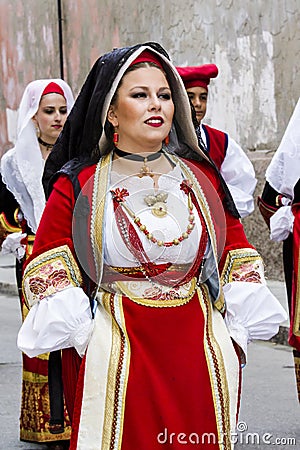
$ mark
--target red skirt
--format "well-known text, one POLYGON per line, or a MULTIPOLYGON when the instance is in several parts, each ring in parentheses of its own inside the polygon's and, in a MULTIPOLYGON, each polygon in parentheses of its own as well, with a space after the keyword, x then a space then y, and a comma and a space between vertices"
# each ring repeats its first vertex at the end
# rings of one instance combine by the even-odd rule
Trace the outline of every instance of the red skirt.
POLYGON ((182 449, 182 445, 189 449, 194 449, 196 444, 212 449, 231 449, 230 437, 235 425, 239 390, 239 362, 220 313, 212 307, 207 289, 197 289, 188 299, 182 298, 166 301, 148 301, 133 299, 121 295, 103 294, 96 315, 94 332, 79 377, 72 427, 71 449, 97 448, 102 449, 142 450, 182 449))

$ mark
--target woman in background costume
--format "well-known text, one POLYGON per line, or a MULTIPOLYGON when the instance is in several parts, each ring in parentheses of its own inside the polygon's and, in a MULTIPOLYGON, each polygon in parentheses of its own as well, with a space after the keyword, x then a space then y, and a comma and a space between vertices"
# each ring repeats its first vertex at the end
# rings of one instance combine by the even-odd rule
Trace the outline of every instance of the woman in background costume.
MULTIPOLYGON (((31 253, 35 235, 45 204, 45 196, 42 183, 42 177, 45 161, 49 155, 58 136, 63 128, 67 115, 74 103, 73 94, 68 84, 60 79, 43 79, 34 81, 28 84, 25 90, 19 107, 17 139, 15 147, 5 153, 1 160, 1 195, 0 236, 3 253, 13 253, 16 257, 16 272, 21 304, 22 320, 27 316, 28 310, 23 300, 21 288, 23 264, 31 253)), ((58 434, 50 434, 49 429, 48 364, 48 355, 44 354, 31 359, 23 353, 23 371, 22 394, 20 424, 20 440, 54 444, 59 448, 58 441, 67 440, 70 435, 70 426, 58 434)), ((52 418, 54 431, 58 431, 55 422, 57 404, 53 405, 52 418)), ((55 366, 55 353, 52 357, 55 366)), ((57 408, 64 408, 61 404, 57 408)))
POLYGON ((62 349, 63 373, 66 403, 72 422, 71 449, 133 449, 154 450, 162 447, 180 450, 184 439, 187 448, 194 448, 196 442, 206 445, 209 434, 211 449, 232 449, 231 434, 235 429, 240 393, 240 356, 245 360, 248 341, 253 338, 267 339, 277 332, 279 324, 287 315, 265 284, 262 261, 256 250, 247 242, 233 202, 220 175, 200 149, 192 121, 189 101, 181 79, 163 48, 154 42, 115 50, 99 58, 90 72, 53 152, 47 162, 44 181, 60 168, 41 221, 33 251, 24 271, 23 289, 30 311, 19 333, 17 345, 31 357, 45 351, 62 349))
POLYGON ((300 195, 300 99, 298 101, 279 146, 272 159, 266 171, 266 181, 262 195, 258 199, 258 205, 261 213, 267 224, 270 229, 270 238, 275 241, 283 241, 283 259, 286 287, 290 316, 289 342, 293 349, 298 397, 300 402, 300 304, 299 281, 299 249, 300 213, 299 209, 300 195))

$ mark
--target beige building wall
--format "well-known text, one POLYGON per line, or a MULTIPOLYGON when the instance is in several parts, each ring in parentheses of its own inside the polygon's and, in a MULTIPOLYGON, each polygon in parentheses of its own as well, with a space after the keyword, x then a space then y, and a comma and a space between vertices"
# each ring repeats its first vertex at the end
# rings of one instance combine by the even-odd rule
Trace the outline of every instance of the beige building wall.
MULTIPOLYGON (((211 82, 210 89, 207 122, 227 132, 240 143, 253 161, 260 181, 257 192, 261 192, 265 169, 283 134, 300 92, 300 0, 185 0, 151 0, 60 0, 0 0, 0 156, 13 145, 16 133, 17 110, 25 85, 34 79, 61 76, 61 59, 65 79, 71 86, 76 96, 93 62, 103 53, 115 47, 153 40, 162 43, 176 65, 215 63, 219 68, 219 77, 211 82), (59 24, 62 29, 63 46, 60 52, 59 24), (59 22, 59 5, 62 11, 62 20, 59 22)), ((247 233, 251 242, 255 244, 265 257, 270 277, 282 277, 280 258, 281 245, 270 244, 267 231, 256 211, 245 223, 247 233)))

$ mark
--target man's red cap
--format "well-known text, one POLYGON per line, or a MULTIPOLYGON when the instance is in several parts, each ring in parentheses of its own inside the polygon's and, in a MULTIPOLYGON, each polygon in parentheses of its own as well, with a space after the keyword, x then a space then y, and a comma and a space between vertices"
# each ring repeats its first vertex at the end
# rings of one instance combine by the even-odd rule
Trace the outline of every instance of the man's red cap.
POLYGON ((193 87, 200 86, 208 89, 208 84, 210 83, 210 79, 217 77, 218 73, 218 67, 214 64, 206 64, 204 65, 198 66, 176 67, 177 70, 183 81, 185 86, 187 89, 193 87))
POLYGON ((65 95, 63 90, 58 84, 54 82, 50 82, 45 88, 42 94, 42 96, 45 95, 52 93, 56 93, 62 95, 65 99, 65 95))

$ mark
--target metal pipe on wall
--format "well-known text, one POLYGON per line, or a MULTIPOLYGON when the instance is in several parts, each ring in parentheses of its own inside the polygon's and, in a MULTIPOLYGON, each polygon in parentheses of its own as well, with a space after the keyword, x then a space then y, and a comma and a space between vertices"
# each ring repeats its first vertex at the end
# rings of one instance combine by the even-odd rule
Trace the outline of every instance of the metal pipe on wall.
POLYGON ((58 21, 58 29, 59 45, 59 49, 60 69, 60 73, 61 79, 64 79, 64 64, 63 45, 63 33, 62 24, 63 20, 62 15, 62 9, 61 0, 57 0, 58 21))

